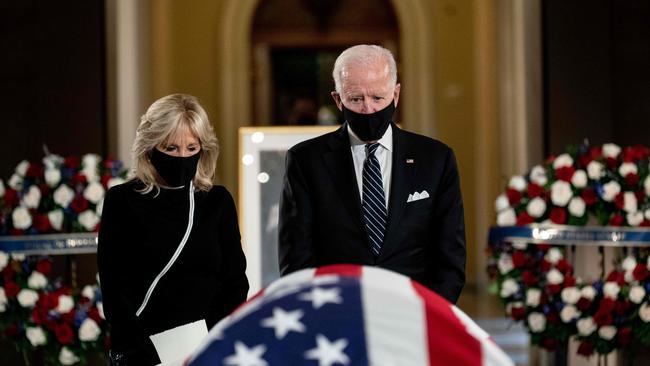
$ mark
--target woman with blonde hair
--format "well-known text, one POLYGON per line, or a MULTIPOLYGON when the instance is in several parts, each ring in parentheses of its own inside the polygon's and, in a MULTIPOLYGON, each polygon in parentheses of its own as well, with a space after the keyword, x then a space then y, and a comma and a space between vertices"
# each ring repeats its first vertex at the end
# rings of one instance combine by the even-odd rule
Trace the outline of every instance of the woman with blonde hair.
POLYGON ((142 117, 133 146, 132 180, 108 190, 104 202, 98 249, 98 263, 105 315, 111 327, 111 346, 110 357, 112 365, 153 365, 175 361, 191 352, 210 327, 245 300, 249 286, 245 273, 246 262, 242 251, 236 210, 232 195, 222 186, 213 184, 219 147, 207 114, 194 96, 174 94, 156 100, 142 117))

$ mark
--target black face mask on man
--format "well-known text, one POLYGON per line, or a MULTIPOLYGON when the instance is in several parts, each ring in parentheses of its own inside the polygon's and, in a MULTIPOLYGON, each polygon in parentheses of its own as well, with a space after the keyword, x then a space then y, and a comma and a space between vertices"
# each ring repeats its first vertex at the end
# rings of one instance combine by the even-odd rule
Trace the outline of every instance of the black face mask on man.
POLYGON ((396 109, 394 101, 393 99, 384 109, 370 114, 363 114, 354 112, 342 105, 343 116, 354 133, 364 142, 380 140, 383 135, 392 121, 394 113, 396 109))
POLYGON ((154 149, 150 159, 152 164, 155 168, 161 177, 169 187, 178 187, 187 185, 195 176, 201 153, 200 152, 188 157, 178 157, 169 155, 156 149, 154 149))

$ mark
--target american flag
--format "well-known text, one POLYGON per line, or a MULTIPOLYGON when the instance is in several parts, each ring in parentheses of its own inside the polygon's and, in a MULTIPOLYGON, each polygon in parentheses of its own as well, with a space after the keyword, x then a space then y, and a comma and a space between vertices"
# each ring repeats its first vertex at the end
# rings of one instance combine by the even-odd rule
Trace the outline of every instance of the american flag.
POLYGON ((350 265, 335 265, 298 271, 276 281, 260 292, 213 328, 204 342, 186 364, 190 366, 224 365, 232 366, 313 365, 322 366, 349 365, 407 366, 442 365, 513 365, 512 361, 489 337, 485 332, 460 310, 430 290, 402 275, 379 268, 350 265))

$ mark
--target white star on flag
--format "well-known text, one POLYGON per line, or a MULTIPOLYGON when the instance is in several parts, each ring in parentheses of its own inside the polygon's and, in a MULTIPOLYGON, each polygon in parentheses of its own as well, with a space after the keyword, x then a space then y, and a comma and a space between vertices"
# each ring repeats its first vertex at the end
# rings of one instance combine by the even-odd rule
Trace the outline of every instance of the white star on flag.
POLYGON ((303 333, 305 332, 305 325, 300 320, 305 313, 299 309, 292 311, 284 311, 282 308, 274 307, 272 317, 266 318, 261 321, 261 326, 269 328, 274 328, 276 339, 282 339, 291 331, 303 333))
POLYGON ((323 334, 317 334, 316 339, 317 346, 316 347, 305 352, 305 358, 307 359, 318 360, 320 366, 330 366, 336 363, 339 363, 343 365, 348 365, 350 361, 348 356, 342 350, 348 345, 348 341, 344 337, 331 343, 323 334))
POLYGON ((304 293, 298 297, 300 300, 311 301, 314 309, 318 309, 324 305, 328 303, 342 304, 342 299, 340 295, 340 288, 334 288, 326 289, 315 287, 308 293, 304 293))
POLYGON ((224 359, 225 365, 240 366, 268 366, 268 364, 265 360, 261 358, 266 351, 266 346, 260 344, 254 347, 249 348, 243 343, 237 340, 234 345, 235 347, 235 354, 232 355, 224 359))

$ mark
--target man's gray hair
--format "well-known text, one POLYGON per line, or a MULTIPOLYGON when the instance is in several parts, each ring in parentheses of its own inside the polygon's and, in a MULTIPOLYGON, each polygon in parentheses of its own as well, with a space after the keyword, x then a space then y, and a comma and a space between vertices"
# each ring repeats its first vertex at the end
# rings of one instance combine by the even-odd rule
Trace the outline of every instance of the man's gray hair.
POLYGON ((364 66, 376 65, 379 62, 384 62, 386 66, 385 72, 390 78, 392 85, 396 85, 397 81, 397 69, 395 60, 393 54, 387 49, 377 45, 367 45, 366 44, 353 46, 348 48, 339 55, 335 62, 332 74, 334 79, 336 92, 340 94, 342 85, 342 74, 345 68, 351 65, 364 66))

